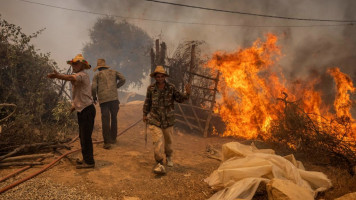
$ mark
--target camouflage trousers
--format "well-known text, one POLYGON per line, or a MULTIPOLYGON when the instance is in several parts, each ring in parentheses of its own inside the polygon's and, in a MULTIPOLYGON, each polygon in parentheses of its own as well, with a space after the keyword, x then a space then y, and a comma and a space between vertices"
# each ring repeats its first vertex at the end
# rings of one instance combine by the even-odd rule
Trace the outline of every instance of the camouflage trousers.
POLYGON ((154 156, 157 163, 161 163, 162 164, 164 158, 163 151, 163 147, 161 146, 164 146, 164 152, 166 156, 167 157, 171 157, 171 156, 173 152, 172 146, 172 142, 173 126, 163 129, 159 127, 153 125, 149 125, 148 127, 150 134, 151 134, 154 148, 154 156))

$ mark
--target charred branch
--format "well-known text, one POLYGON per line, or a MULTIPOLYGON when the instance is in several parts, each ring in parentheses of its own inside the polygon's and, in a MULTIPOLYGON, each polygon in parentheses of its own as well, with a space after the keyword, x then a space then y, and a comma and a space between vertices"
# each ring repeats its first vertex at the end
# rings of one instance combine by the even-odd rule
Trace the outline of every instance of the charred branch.
POLYGON ((321 116, 314 114, 305 112, 300 106, 298 101, 292 102, 287 100, 288 95, 284 93, 284 98, 279 98, 278 100, 282 101, 285 106, 284 110, 280 115, 277 120, 274 121, 270 129, 272 135, 271 140, 272 142, 298 153, 303 153, 309 157, 314 161, 325 162, 329 164, 344 165, 352 171, 352 167, 356 165, 356 156, 355 152, 356 148, 356 141, 352 140, 346 140, 345 135, 348 135, 352 130, 351 125, 351 121, 343 118, 336 119, 329 121, 321 116))

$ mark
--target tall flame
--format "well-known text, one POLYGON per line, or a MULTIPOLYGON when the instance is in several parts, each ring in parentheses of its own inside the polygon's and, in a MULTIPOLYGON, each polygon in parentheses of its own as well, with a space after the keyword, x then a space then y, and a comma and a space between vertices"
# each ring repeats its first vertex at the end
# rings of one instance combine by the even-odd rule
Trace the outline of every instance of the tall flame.
POLYGON ((248 138, 256 138, 260 133, 267 134, 266 131, 269 122, 274 118, 275 111, 277 104, 271 104, 272 99, 284 89, 283 85, 279 83, 277 76, 270 73, 270 68, 278 58, 280 54, 280 48, 276 45, 277 39, 276 35, 268 34, 266 43, 258 40, 254 43, 252 47, 234 52, 230 54, 219 52, 215 53, 212 60, 208 64, 209 67, 219 70, 223 78, 220 82, 218 88, 222 96, 222 104, 218 107, 218 111, 227 126, 224 135, 227 136, 233 135, 248 138), (261 72, 272 74, 265 80, 259 76, 261 72))
POLYGON ((352 105, 352 101, 350 100, 350 96, 349 92, 355 92, 355 88, 353 85, 351 78, 345 74, 344 74, 337 68, 332 68, 327 71, 334 77, 335 83, 336 81, 337 91, 336 98, 334 102, 334 105, 336 112, 337 117, 343 117, 343 116, 347 117, 351 119, 352 117, 350 111, 352 105))
POLYGON ((337 91, 336 92, 336 97, 334 103, 334 108, 336 112, 336 117, 343 120, 344 121, 349 121, 354 122, 351 124, 352 130, 352 131, 347 133, 346 137, 356 139, 356 124, 353 119, 351 114, 350 111, 352 107, 352 101, 350 100, 350 96, 349 92, 354 93, 356 89, 353 85, 351 78, 347 75, 343 73, 337 68, 331 68, 327 70, 334 78, 334 80, 336 84, 337 91))
MULTIPOLYGON (((281 91, 289 95, 287 100, 292 101, 300 100, 303 108, 306 113, 313 113, 321 119, 320 115, 327 116, 331 119, 332 115, 328 112, 329 108, 322 103, 321 92, 315 90, 314 87, 320 80, 316 78, 303 82, 287 83, 282 74, 273 68, 281 56, 281 51, 277 44, 277 36, 271 34, 267 34, 266 41, 256 40, 251 47, 244 49, 240 49, 233 53, 219 52, 214 53, 213 58, 208 62, 207 66, 213 70, 219 70, 222 78, 219 83, 218 88, 222 98, 219 100, 215 111, 219 113, 226 126, 223 136, 236 136, 248 139, 259 138, 263 139, 269 137, 268 129, 271 121, 277 119, 279 113, 283 111, 284 106, 282 102, 277 100, 281 95, 281 91)), ((338 117, 342 116, 346 116, 352 121, 354 121, 350 113, 351 103, 348 92, 355 92, 351 79, 346 75, 340 72, 338 68, 333 68, 328 71, 334 78, 337 88, 337 97, 334 104, 335 109, 338 117)))

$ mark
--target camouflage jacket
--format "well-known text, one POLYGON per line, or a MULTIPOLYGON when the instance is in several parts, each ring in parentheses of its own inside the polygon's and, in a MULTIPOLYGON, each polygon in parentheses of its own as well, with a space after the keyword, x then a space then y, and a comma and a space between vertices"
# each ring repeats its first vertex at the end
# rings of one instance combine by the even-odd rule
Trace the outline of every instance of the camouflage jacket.
POLYGON ((163 90, 159 90, 156 83, 150 85, 147 89, 147 93, 145 101, 143 108, 143 115, 146 116, 149 114, 148 119, 148 123, 162 128, 166 128, 174 125, 175 118, 174 115, 174 101, 181 103, 189 99, 189 94, 183 94, 178 91, 173 84, 166 82, 165 86, 163 90))
POLYGON ((120 73, 114 70, 109 69, 105 69, 105 70, 100 71, 94 75, 92 83, 92 95, 94 100, 98 100, 100 104, 106 102, 117 100, 118 100, 118 94, 117 89, 124 85, 125 81, 125 77, 120 73))

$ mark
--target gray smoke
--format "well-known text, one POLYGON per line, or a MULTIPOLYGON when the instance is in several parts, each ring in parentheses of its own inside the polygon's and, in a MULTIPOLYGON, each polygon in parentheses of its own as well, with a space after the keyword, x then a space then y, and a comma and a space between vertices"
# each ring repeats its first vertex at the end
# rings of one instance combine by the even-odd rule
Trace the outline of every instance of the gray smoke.
MULTIPOLYGON (((250 27, 228 26, 211 26, 156 22, 140 20, 126 19, 129 23, 133 23, 145 30, 154 38, 160 38, 168 44, 168 53, 172 53, 179 42, 186 40, 203 40, 207 42, 210 51, 223 50, 230 51, 249 46, 258 38, 263 38, 266 33, 270 32, 280 36, 279 44, 282 48, 283 57, 280 62, 287 78, 301 78, 309 76, 309 72, 324 74, 327 68, 334 67, 339 67, 341 71, 348 74, 355 80, 356 76, 356 71, 354 66, 356 62, 356 26, 326 26, 322 27, 314 25, 329 25, 342 24, 335 22, 319 22, 277 19, 209 11, 136 0, 109 0, 105 1, 89 0, 79 0, 90 10, 135 18, 141 18, 187 22, 218 24, 258 26, 313 26, 311 27, 250 27)), ((352 0, 337 1, 333 0, 287 0, 204 0, 190 1, 186 0, 174 1, 170 0, 170 2, 227 10, 300 18, 305 18, 349 20, 356 20, 356 1, 352 0)), ((332 81, 330 77, 325 79, 332 81)), ((328 86, 331 84, 321 83, 328 86)))

